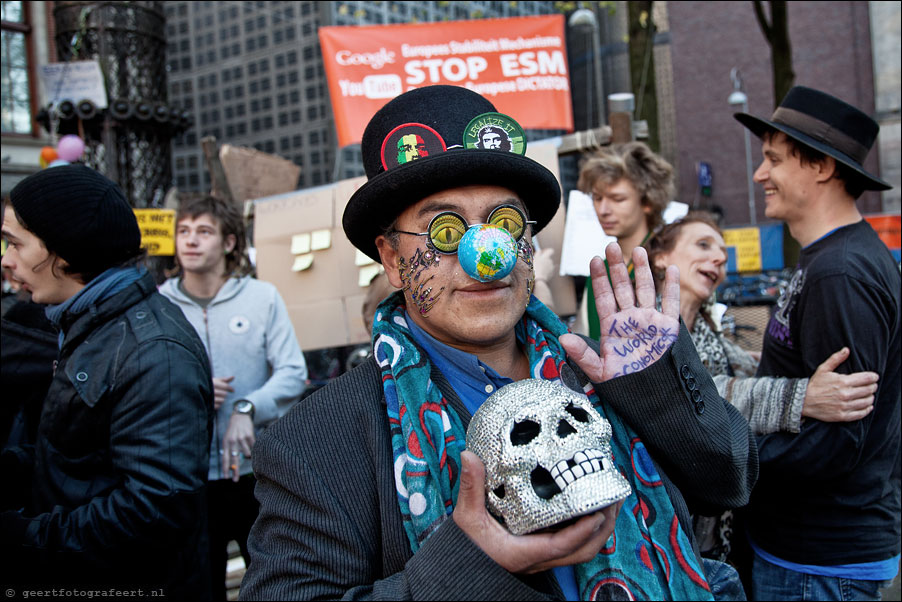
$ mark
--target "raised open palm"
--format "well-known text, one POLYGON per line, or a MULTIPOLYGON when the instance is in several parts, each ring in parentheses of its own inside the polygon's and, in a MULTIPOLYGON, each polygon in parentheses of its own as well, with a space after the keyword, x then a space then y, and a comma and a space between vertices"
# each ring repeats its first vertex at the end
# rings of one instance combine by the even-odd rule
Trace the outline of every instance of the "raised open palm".
POLYGON ((645 249, 638 246, 633 252, 635 287, 630 280, 619 245, 611 242, 605 251, 612 279, 609 283, 603 261, 596 256, 589 266, 601 330, 601 353, 595 353, 582 338, 571 334, 563 335, 559 340, 567 353, 593 382, 602 382, 647 368, 661 357, 677 338, 679 330, 679 275, 676 266, 667 268, 661 311, 656 308, 655 288, 645 249))

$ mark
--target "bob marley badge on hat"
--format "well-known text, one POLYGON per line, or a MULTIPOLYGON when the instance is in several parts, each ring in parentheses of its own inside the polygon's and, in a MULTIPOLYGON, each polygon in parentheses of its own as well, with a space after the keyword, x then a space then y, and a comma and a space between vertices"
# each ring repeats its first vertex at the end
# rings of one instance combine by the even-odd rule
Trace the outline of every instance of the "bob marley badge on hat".
POLYGON ((506 115, 494 112, 480 114, 470 121, 464 131, 464 146, 468 149, 500 150, 514 153, 520 155, 524 155, 526 150, 526 138, 525 133, 517 121, 506 115))
POLYGON ((384 139, 381 150, 381 156, 382 164, 386 171, 393 168, 430 155, 440 154, 446 151, 446 145, 441 136, 433 129, 423 124, 415 123, 407 123, 394 128, 384 139))

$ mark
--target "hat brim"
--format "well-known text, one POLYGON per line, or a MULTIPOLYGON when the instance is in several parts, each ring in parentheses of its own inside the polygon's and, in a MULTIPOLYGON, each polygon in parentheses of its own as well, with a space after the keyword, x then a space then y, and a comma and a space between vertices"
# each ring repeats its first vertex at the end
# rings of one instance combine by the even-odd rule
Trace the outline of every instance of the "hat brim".
POLYGON ((858 180, 863 186, 865 190, 887 190, 892 189, 892 185, 869 173, 856 161, 844 153, 790 126, 767 120, 745 113, 734 113, 733 117, 760 139, 767 131, 776 130, 781 132, 797 141, 826 155, 831 157, 850 168, 862 177, 858 180))
POLYGON ((376 238, 386 230, 403 210, 426 197, 441 191, 472 185, 500 186, 515 192, 526 207, 530 220, 536 221, 533 233, 540 231, 552 220, 560 205, 561 188, 553 173, 537 162, 527 157, 503 151, 470 149, 466 150, 450 150, 444 153, 422 158, 381 173, 370 179, 353 194, 344 212, 342 221, 344 230, 352 244, 377 262, 381 262, 375 242, 376 238))

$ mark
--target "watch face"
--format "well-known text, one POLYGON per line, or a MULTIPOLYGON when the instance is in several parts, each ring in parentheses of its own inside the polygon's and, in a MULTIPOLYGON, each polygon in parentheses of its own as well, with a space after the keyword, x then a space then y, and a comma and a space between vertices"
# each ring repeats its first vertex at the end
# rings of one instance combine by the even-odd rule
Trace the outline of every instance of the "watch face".
POLYGON ((248 414, 253 411, 253 404, 246 400, 241 400, 236 402, 234 406, 234 411, 239 413, 248 414))

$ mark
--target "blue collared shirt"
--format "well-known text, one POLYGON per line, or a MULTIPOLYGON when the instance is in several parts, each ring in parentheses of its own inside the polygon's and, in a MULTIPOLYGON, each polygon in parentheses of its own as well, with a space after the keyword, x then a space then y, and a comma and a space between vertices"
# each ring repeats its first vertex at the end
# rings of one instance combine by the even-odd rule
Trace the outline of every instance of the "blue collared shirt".
POLYGON ((514 382, 513 380, 499 375, 493 368, 482 362, 475 356, 442 343, 430 335, 416 324, 407 314, 406 320, 415 341, 427 354, 432 362, 445 377, 471 414, 474 414, 487 398, 499 388, 514 382))
MULTIPOLYGON (((415 341, 426 353, 431 361, 442 373, 470 413, 474 414, 490 395, 499 388, 515 381, 500 375, 492 368, 479 360, 476 356, 454 348, 438 341, 417 325, 408 315, 404 316, 415 341)), ((572 566, 563 566, 552 570, 567 600, 579 600, 575 573, 572 566)))

